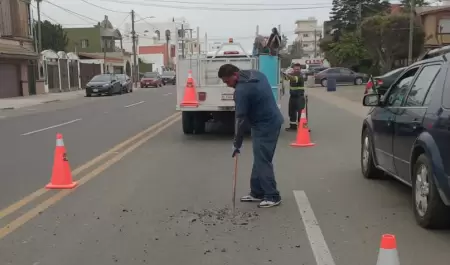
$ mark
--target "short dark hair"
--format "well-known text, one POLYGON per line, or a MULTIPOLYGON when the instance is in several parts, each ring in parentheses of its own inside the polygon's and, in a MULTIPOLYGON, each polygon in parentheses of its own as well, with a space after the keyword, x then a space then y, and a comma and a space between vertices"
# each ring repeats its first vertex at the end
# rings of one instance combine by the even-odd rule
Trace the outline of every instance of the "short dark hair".
POLYGON ((235 73, 240 71, 240 69, 234 65, 232 64, 224 64, 219 68, 218 75, 219 78, 228 77, 232 76, 235 73))
POLYGON ((300 63, 296 63, 292 66, 297 67, 301 67, 301 64, 300 63))

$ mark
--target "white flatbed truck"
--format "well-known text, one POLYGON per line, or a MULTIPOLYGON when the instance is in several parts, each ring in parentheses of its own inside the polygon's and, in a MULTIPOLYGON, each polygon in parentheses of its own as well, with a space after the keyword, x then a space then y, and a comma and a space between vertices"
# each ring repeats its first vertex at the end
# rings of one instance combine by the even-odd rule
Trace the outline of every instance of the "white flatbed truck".
MULTIPOLYGON (((185 134, 201 134, 205 132, 206 123, 211 121, 218 122, 234 127, 235 110, 234 95, 234 89, 226 86, 218 76, 218 70, 224 64, 230 63, 235 65, 241 70, 258 69, 260 70, 262 62, 258 56, 255 57, 247 54, 240 44, 231 42, 223 43, 217 51, 213 54, 189 56, 187 59, 177 55, 176 77, 177 91, 177 102, 176 109, 182 112, 182 129, 185 134), (197 93, 198 107, 183 107, 179 105, 183 99, 187 79, 189 71, 191 71, 197 93)), ((277 66, 267 69, 276 80, 272 80, 273 85, 272 89, 279 106, 281 95, 280 72, 278 57, 271 56, 273 61, 275 58, 277 66)))

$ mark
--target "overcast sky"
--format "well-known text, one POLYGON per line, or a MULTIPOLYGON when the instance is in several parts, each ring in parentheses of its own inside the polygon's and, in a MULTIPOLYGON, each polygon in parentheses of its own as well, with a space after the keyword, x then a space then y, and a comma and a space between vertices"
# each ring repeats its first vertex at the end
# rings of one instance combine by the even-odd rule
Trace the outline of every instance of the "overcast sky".
MULTIPOLYGON (((150 24, 155 21, 166 21, 174 17, 185 17, 192 27, 200 27, 200 37, 207 31, 209 40, 226 40, 230 37, 234 38, 236 42, 240 42, 250 49, 253 42, 256 26, 260 26, 260 33, 266 35, 270 34, 270 29, 275 26, 281 25, 282 32, 286 34, 291 42, 294 38, 295 20, 300 19, 306 19, 311 16, 316 17, 320 23, 328 19, 332 0, 244 0, 231 0, 227 1, 213 0, 87 0, 88 2, 101 7, 96 7, 80 0, 44 0, 41 5, 42 18, 61 24, 65 27, 81 27, 91 25, 98 21, 103 20, 104 14, 108 16, 114 27, 118 27, 123 30, 126 23, 131 21, 129 13, 133 8, 139 17, 155 16, 144 21, 150 24), (52 6, 49 2, 56 4, 67 10, 52 6), (254 10, 260 9, 256 11, 235 11, 238 10, 254 10), (78 16, 69 11, 80 14, 85 17, 78 16)), ((37 18, 36 10, 34 9, 34 17, 37 18)))

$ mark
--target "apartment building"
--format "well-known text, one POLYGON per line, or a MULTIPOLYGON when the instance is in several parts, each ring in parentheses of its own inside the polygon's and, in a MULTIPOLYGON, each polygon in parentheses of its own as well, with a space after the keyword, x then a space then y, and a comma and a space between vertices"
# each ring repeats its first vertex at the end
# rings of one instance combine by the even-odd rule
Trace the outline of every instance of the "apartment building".
POLYGON ((322 28, 318 24, 318 20, 312 16, 307 19, 303 19, 295 21, 296 27, 295 32, 297 35, 296 41, 300 42, 301 46, 303 50, 304 58, 315 58, 320 56, 320 51, 319 42, 322 36, 322 28))
POLYGON ((30 18, 30 2, 23 0, 0 0, 0 77, 1 81, 0 86, 0 98, 4 98, 20 96, 26 96, 32 94, 43 93, 45 92, 42 81, 37 88, 36 84, 36 78, 38 54, 34 51, 30 18))

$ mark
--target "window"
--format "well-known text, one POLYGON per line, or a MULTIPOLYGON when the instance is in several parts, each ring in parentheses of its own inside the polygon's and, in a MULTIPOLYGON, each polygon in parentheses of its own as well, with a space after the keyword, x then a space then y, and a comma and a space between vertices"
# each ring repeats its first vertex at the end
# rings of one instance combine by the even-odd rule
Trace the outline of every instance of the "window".
POLYGON ((309 37, 309 34, 305 33, 304 32, 303 37, 309 37))
POLYGON ((348 69, 342 68, 341 67, 340 72, 341 74, 346 75, 351 75, 352 73, 353 72, 348 69))
POLYGON ((301 45, 304 47, 308 47, 310 45, 306 44, 301 45))
POLYGON ((436 82, 437 78, 435 78, 432 83, 429 90, 428 91, 424 101, 423 106, 429 106, 430 104, 431 99, 436 86, 436 82))
POLYGON ((81 48, 87 48, 89 45, 89 41, 86 39, 82 40, 81 41, 81 48))
POLYGON ((401 106, 402 102, 409 90, 410 85, 418 69, 418 67, 417 67, 407 71, 407 72, 403 74, 399 80, 394 84, 390 90, 386 103, 387 106, 401 106))
POLYGON ((326 71, 325 69, 326 73, 336 74, 340 73, 340 70, 335 68, 331 69, 331 68, 327 70, 326 71))
POLYGON ((441 65, 430 65, 424 67, 419 74, 412 87, 408 95, 405 105, 407 107, 413 107, 422 106, 423 103, 431 84, 441 67, 441 65))
POLYGON ((450 33, 450 19, 448 18, 444 19, 440 19, 439 22, 439 27, 438 32, 441 33, 450 33))
POLYGON ((161 31, 157 30, 155 32, 155 38, 158 40, 160 40, 160 32, 161 31))

